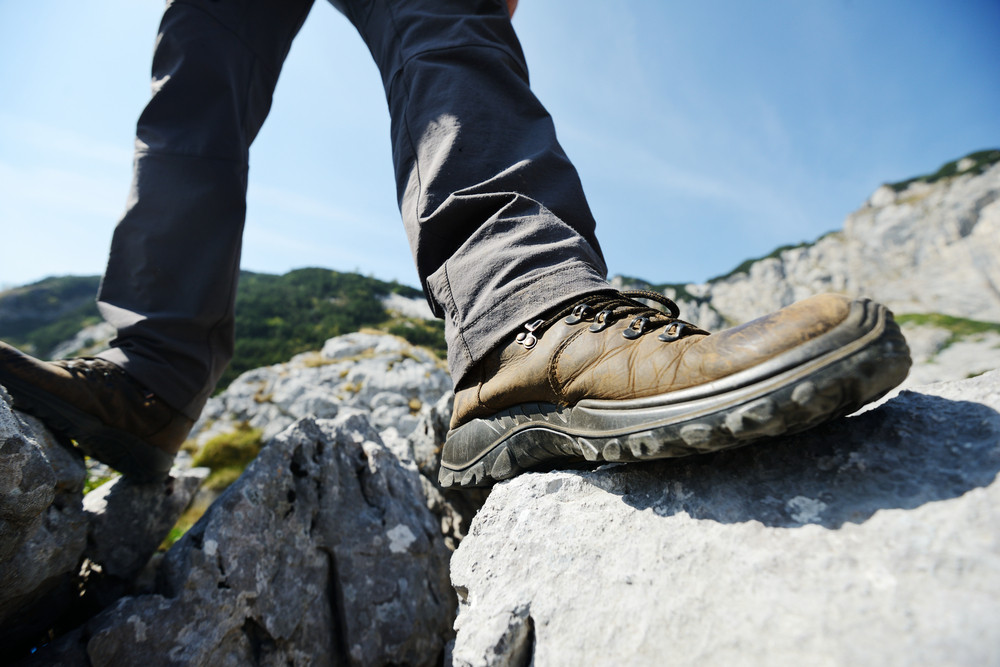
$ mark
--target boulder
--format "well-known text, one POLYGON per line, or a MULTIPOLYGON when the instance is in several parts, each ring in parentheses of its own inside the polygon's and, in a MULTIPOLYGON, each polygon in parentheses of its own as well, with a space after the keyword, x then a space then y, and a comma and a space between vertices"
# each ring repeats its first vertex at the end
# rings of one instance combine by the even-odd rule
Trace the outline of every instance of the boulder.
POLYGON ((117 477, 84 497, 87 472, 82 455, 63 444, 35 418, 12 411, 8 394, 0 386, 0 643, 15 654, 45 641, 50 631, 96 612, 133 588, 136 579, 205 478, 206 470, 174 470, 166 481, 156 484, 137 484, 117 477))
POLYGON ((85 470, 80 459, 68 453, 44 430, 36 431, 10 408, 10 397, 0 387, 0 645, 14 647, 25 637, 34 636, 43 631, 72 603, 76 592, 74 582, 80 559, 86 545, 88 524, 81 502, 85 470))
POLYGON ((175 468, 167 479, 158 483, 139 483, 117 476, 84 496, 83 508, 89 523, 88 537, 81 574, 81 608, 76 615, 92 615, 134 589, 137 578, 189 504, 208 475, 208 468, 185 470, 175 468))
POLYGON ((928 386, 903 393, 879 408, 793 436, 713 455, 644 464, 608 465, 595 470, 525 474, 495 487, 452 560, 452 580, 460 599, 453 656, 455 665, 504 665, 523 664, 796 665, 800 664, 975 665, 1000 664, 1000 466, 1000 370, 972 379, 928 386))
POLYGON ((333 420, 302 419, 270 442, 244 473, 165 556, 156 588, 148 594, 125 597, 44 651, 40 660, 72 664, 221 665, 438 664, 449 636, 456 602, 448 581, 448 556, 436 519, 427 508, 416 465, 404 465, 384 446, 364 415, 349 412, 333 420))

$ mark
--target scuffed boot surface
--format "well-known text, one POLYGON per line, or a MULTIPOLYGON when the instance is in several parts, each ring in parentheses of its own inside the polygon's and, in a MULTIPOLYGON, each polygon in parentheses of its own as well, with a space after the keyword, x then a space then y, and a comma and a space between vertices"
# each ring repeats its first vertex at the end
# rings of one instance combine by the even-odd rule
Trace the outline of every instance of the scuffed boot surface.
POLYGON ((562 463, 648 460, 716 451, 807 428, 851 412, 883 395, 904 380, 911 363, 908 348, 888 309, 869 300, 830 295, 813 297, 751 322, 712 335, 679 319, 676 305, 658 293, 599 292, 547 318, 528 323, 515 340, 491 353, 457 389, 451 430, 442 451, 441 485, 482 486, 511 477, 525 469, 562 463), (629 297, 655 300, 668 307, 669 314, 649 307, 629 297))
POLYGON ((53 431, 75 442, 87 454, 138 481, 152 481, 165 477, 193 422, 146 390, 119 367, 102 359, 84 358, 52 362, 38 360, 0 342, 0 384, 6 387, 14 400, 14 407, 39 418, 53 431))

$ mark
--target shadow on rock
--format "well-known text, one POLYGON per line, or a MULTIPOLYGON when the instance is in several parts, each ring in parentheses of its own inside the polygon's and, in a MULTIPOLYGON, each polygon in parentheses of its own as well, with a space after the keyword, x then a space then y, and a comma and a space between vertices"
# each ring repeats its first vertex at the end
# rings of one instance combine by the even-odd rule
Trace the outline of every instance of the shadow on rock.
POLYGON ((879 510, 916 508, 927 503, 958 497, 974 489, 990 485, 1000 471, 1000 413, 980 403, 905 391, 885 405, 857 416, 841 419, 799 434, 716 454, 641 464, 615 465, 580 474, 584 481, 622 497, 623 502, 639 510, 649 509, 664 517, 684 512, 693 518, 729 523, 756 521, 771 527, 797 527, 812 523, 836 530, 845 523, 863 523, 879 510))

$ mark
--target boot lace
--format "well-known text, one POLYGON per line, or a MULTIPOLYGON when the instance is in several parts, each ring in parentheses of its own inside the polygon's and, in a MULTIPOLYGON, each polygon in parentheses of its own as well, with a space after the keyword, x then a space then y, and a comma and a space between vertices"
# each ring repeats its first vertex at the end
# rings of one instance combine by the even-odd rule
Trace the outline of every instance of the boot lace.
POLYGON ((141 396, 144 407, 150 407, 157 403, 157 396, 143 387, 115 365, 98 358, 88 357, 79 357, 55 362, 76 377, 94 384, 102 384, 105 390, 111 392, 127 391, 141 396))
POLYGON ((543 331, 562 318, 569 325, 590 322, 589 332, 600 332, 617 322, 626 318, 631 318, 622 335, 628 339, 636 339, 649 332, 665 327, 657 338, 664 342, 671 342, 689 334, 706 332, 687 322, 678 319, 680 312, 675 302, 660 293, 645 290, 599 292, 589 295, 582 300, 559 310, 546 319, 539 319, 524 325, 526 332, 519 333, 515 340, 529 350, 538 342, 534 332, 543 331), (643 299, 656 302, 666 308, 667 312, 640 302, 635 299, 643 299))

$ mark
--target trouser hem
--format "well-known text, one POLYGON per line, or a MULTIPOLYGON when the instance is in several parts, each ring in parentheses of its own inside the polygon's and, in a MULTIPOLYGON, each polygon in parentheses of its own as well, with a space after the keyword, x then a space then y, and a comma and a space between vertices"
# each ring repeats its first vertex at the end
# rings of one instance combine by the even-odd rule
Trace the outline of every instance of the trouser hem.
POLYGON ((448 366, 456 387, 475 365, 497 347, 510 341, 523 326, 554 307, 593 292, 613 289, 601 273, 588 265, 576 265, 569 267, 556 268, 533 279, 531 283, 500 297, 489 297, 495 302, 488 315, 459 327, 454 325, 449 318, 446 322, 446 341, 448 345, 448 366))

